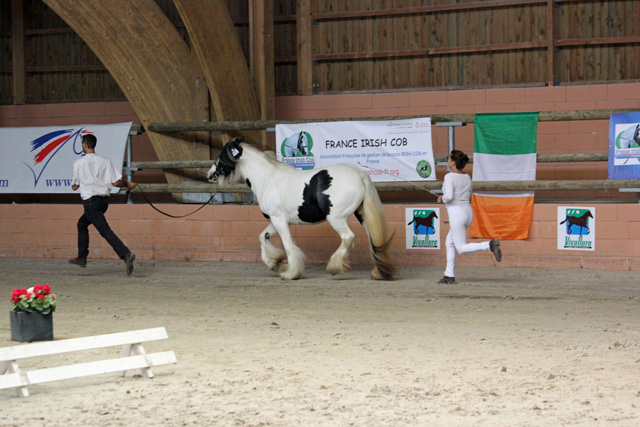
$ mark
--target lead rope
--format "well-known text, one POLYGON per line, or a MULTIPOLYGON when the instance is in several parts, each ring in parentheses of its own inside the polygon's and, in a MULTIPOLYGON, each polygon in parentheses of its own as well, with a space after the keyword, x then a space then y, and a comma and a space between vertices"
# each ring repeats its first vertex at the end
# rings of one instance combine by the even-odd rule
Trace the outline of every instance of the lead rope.
MULTIPOLYGON (((153 209, 162 214, 168 217, 175 218, 183 218, 191 215, 197 212, 211 202, 217 193, 217 191, 213 193, 207 202, 206 202, 197 209, 189 214, 176 216, 177 215, 172 215, 164 212, 153 205, 153 203, 149 200, 139 184, 137 184, 137 188, 139 189, 145 200, 153 209)), ((130 189, 128 189, 125 196, 126 201, 130 196, 130 189)), ((217 189, 217 184, 215 188, 217 189)))

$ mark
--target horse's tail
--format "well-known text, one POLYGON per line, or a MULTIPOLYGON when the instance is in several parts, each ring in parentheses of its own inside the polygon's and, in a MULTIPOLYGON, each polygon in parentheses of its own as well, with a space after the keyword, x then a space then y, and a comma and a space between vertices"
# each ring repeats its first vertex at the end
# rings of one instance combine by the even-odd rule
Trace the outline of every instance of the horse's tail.
POLYGON ((563 221, 559 223, 561 225, 565 223, 567 221, 568 217, 566 217, 564 221, 563 219, 563 221))
POLYGON ((371 278, 375 280, 393 280, 396 270, 390 251, 393 234, 389 233, 381 201, 377 192, 369 176, 363 173, 362 179, 365 189, 364 199, 361 205, 358 209, 361 219, 369 238, 370 250, 375 266, 371 273, 371 278))

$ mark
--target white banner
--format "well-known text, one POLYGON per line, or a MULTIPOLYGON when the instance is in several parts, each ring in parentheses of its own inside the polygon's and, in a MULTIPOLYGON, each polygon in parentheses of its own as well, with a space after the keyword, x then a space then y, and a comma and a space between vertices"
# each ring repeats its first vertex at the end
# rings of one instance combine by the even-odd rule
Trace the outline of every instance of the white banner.
MULTIPOLYGON (((81 140, 84 134, 94 134, 98 142, 95 149, 97 155, 108 158, 119 170, 123 164, 124 152, 132 122, 107 125, 81 125, 46 127, 0 128, 0 193, 73 193, 71 186, 74 162, 83 155, 81 140)), ((118 192, 117 187, 111 192, 118 192)))
POLYGON ((415 118, 417 119, 382 121, 352 121, 294 124, 276 124, 276 150, 278 160, 303 169, 310 169, 323 167, 338 163, 350 163, 359 167, 369 174, 373 181, 393 181, 397 178, 413 181, 436 180, 435 172, 430 118, 415 118))

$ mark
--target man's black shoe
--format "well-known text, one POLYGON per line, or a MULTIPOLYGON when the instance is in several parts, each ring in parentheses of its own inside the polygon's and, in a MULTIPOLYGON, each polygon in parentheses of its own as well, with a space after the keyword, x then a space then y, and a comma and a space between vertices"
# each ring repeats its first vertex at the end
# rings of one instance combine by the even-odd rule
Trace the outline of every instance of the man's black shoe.
POLYGON ((127 275, 131 275, 133 271, 134 267, 135 254, 134 254, 130 252, 123 257, 123 261, 125 262, 127 275))
POLYGON ((69 259, 69 263, 76 265, 80 266, 78 267, 86 268, 87 260, 86 258, 82 257, 77 257, 73 259, 69 259))
POLYGON ((455 279, 454 277, 450 277, 445 275, 436 283, 441 284, 455 284, 455 279))

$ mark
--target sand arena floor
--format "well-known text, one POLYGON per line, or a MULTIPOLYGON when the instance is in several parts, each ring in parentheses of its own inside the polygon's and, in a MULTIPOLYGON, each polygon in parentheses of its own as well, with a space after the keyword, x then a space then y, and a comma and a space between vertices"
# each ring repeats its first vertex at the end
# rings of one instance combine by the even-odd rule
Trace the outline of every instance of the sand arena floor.
MULTIPOLYGON (((174 350, 179 363, 155 368, 155 379, 144 379, 136 371, 122 378, 109 374, 31 386, 31 398, 17 398, 14 390, 0 390, 0 426, 444 426, 477 426, 640 425, 640 280, 635 272, 498 268, 457 268, 457 285, 436 285, 443 272, 441 267, 403 267, 396 282, 368 281, 368 267, 357 268, 343 276, 330 277, 321 266, 309 266, 307 279, 286 283, 260 264, 137 262, 133 277, 127 277, 120 261, 91 261, 85 270, 68 264, 66 260, 0 259, 0 295, 4 295, 5 320, 0 323, 0 346, 23 345, 10 341, 9 302, 12 289, 48 282, 58 296, 59 307, 54 316, 54 338, 61 339, 165 326, 170 339, 146 344, 148 352, 174 350)), ((120 350, 115 348, 25 361, 22 367, 47 367, 76 361, 117 357, 120 350)))

